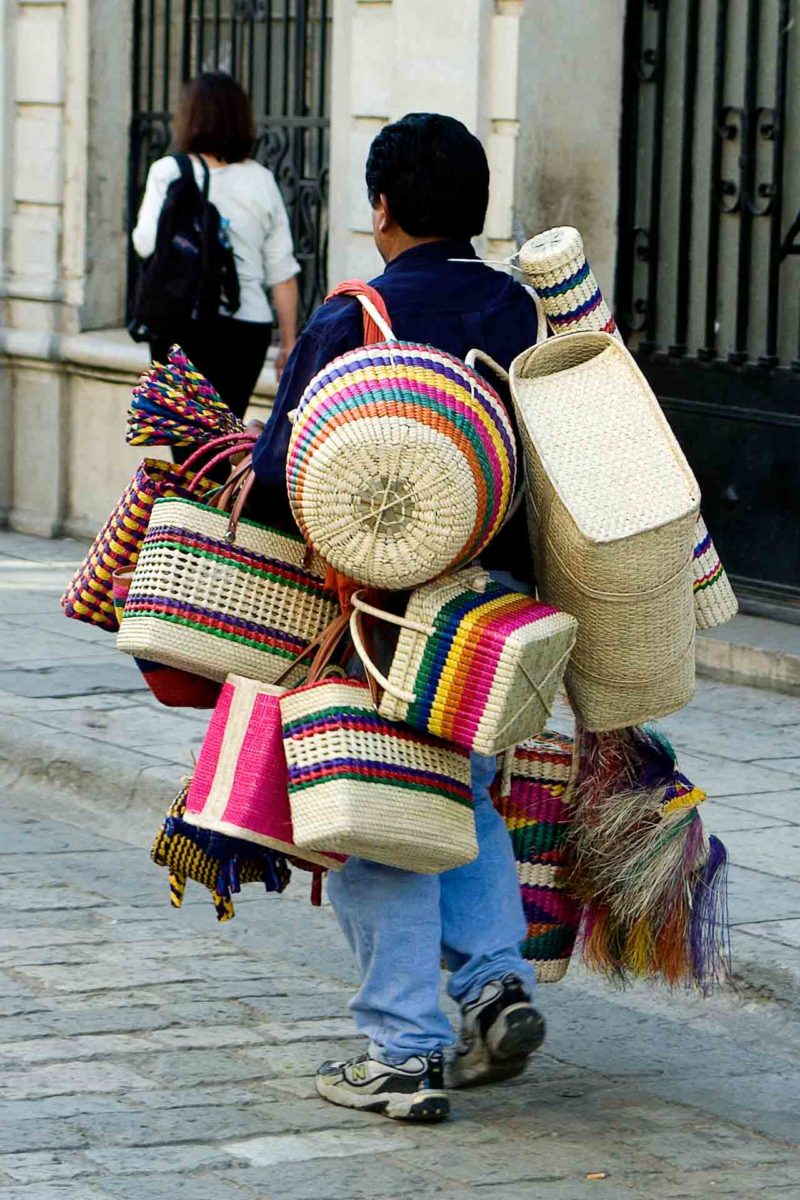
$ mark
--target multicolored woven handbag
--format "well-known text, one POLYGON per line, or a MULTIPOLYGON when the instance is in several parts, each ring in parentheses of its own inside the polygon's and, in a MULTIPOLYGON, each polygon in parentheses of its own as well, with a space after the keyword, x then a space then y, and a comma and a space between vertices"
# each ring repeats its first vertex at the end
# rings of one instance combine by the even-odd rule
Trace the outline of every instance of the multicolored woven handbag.
MULTIPOLYGON (((162 704, 169 707, 189 707, 203 709, 215 708, 221 689, 220 684, 193 673, 141 658, 135 656, 134 661, 154 697, 162 704)), ((124 615, 124 608, 129 592, 134 566, 118 569, 113 575, 112 591, 117 620, 121 627, 124 615)))
POLYGON ((299 850, 354 855, 414 872, 437 873, 471 862, 477 853, 468 752, 387 721, 376 714, 367 685, 352 679, 343 681, 321 681, 285 694, 280 701, 294 837, 299 850))
POLYGON ((514 433, 500 397, 472 366, 430 346, 398 342, 369 297, 357 295, 387 340, 349 352, 333 361, 313 378, 297 407, 287 460, 287 488, 294 516, 305 537, 336 570, 361 583, 389 590, 414 587, 476 557, 503 524, 514 491, 516 472, 514 433))
POLYGON ((573 819, 571 808, 573 750, 571 738, 546 730, 538 737, 527 741, 508 754, 498 784, 495 806, 505 821, 513 843, 528 929, 522 955, 534 963, 538 981, 542 983, 557 982, 565 975, 576 943, 582 909, 567 887, 571 863, 567 842, 573 819))
POLYGON ((173 496, 203 495, 216 485, 204 476, 203 471, 213 466, 221 458, 235 454, 240 449, 252 449, 253 437, 239 434, 213 440, 179 466, 159 459, 145 459, 92 544, 84 560, 60 600, 66 616, 116 632, 118 625, 112 594, 112 577, 116 569, 136 564, 155 500, 161 497, 173 496))
POLYGON ((285 689, 231 674, 224 685, 201 749, 187 797, 185 819, 187 823, 304 858, 310 863, 327 868, 340 869, 342 857, 296 850, 287 787, 287 766, 283 745, 279 698, 285 689))
POLYGON ((496 582, 481 568, 471 567, 412 591, 402 618, 366 603, 358 592, 353 596, 352 637, 366 669, 383 689, 378 708, 380 715, 490 757, 539 733, 546 725, 575 640, 577 623, 573 617, 496 582), (383 675, 369 656, 358 628, 365 613, 401 629, 387 675, 383 675))
POLYGON ((235 914, 232 894, 239 892, 242 883, 261 882, 267 891, 282 892, 290 882, 291 874, 285 859, 271 850, 193 827, 184 821, 186 800, 191 782, 185 782, 172 804, 152 846, 151 857, 156 864, 169 870, 170 898, 172 906, 178 908, 182 905, 187 879, 193 879, 206 887, 211 894, 218 920, 222 922, 232 919, 235 914))
MULTIPOLYGON (((270 683, 325 629, 339 611, 335 595, 325 587, 326 567, 319 557, 310 555, 303 540, 186 498, 157 500, 132 581, 117 645, 125 652, 223 682, 230 672, 270 683)), ((305 677, 305 664, 299 662, 289 680, 295 685, 305 677)))

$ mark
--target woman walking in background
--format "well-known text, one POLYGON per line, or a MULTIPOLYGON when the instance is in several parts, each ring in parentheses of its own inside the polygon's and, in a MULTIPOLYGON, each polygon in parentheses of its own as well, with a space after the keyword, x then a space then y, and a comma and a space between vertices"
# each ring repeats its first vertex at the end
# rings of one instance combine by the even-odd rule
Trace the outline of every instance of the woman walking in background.
MULTIPOLYGON (((281 333, 277 367, 279 375, 295 343, 298 296, 296 277, 300 268, 295 258, 288 216, 273 174, 250 157, 257 136, 250 100, 238 82, 223 73, 204 73, 187 85, 174 120, 174 142, 176 154, 190 155, 196 184, 202 192, 208 173, 208 201, 219 211, 221 231, 232 249, 239 283, 239 305, 231 315, 218 314, 191 319, 177 314, 174 325, 149 339, 153 360, 164 362, 171 345, 177 342, 237 415, 243 417, 270 347, 275 316, 281 333), (270 290, 275 314, 266 294, 270 290)), ((132 240, 138 256, 149 259, 156 249, 159 220, 170 185, 181 177, 181 164, 174 154, 157 160, 151 167, 132 240)))

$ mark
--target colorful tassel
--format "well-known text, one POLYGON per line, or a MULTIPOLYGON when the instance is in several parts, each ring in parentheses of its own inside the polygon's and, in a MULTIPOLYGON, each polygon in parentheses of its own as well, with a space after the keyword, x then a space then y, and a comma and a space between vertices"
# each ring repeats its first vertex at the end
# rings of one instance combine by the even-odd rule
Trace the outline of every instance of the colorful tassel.
POLYGON ((193 879, 208 888, 220 923, 232 919, 235 914, 232 896, 240 891, 243 883, 262 882, 268 892, 283 892, 291 877, 286 857, 268 848, 191 825, 183 820, 189 785, 187 781, 172 804, 153 844, 151 856, 155 864, 167 867, 169 872, 170 902, 176 909, 182 905, 187 879, 193 879))
POLYGON ((207 379, 197 370, 179 347, 175 345, 169 352, 167 364, 156 363, 143 374, 133 393, 128 415, 127 442, 132 445, 162 445, 185 446, 197 445, 214 437, 243 430, 245 425, 227 406, 207 379))
POLYGON ((570 883, 574 892, 586 905, 582 948, 588 965, 623 982, 632 977, 659 978, 673 985, 690 982, 705 990, 724 976, 726 963, 725 850, 716 838, 707 838, 697 807, 706 795, 677 770, 674 751, 666 739, 652 728, 633 727, 609 733, 577 732, 579 770, 574 800, 576 820, 572 837, 575 863, 570 883))

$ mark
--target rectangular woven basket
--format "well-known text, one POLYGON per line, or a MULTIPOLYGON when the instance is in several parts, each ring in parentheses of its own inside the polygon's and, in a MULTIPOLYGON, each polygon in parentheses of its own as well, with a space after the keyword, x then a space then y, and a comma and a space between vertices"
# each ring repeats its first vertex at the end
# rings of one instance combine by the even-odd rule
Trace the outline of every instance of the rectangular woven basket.
POLYGON ((598 731, 636 725, 670 713, 687 703, 694 691, 694 646, 693 551, 700 496, 698 485, 652 391, 628 352, 608 333, 575 333, 553 338, 518 357, 511 367, 511 384, 525 457, 530 532, 540 597, 578 618, 578 638, 564 678, 570 699, 585 728, 598 731))
POLYGON ((356 680, 319 682, 286 694, 280 698, 294 838, 299 851, 309 850, 357 856, 406 870, 424 873, 440 873, 472 861, 478 854, 473 811, 469 752, 387 721, 376 713, 367 686, 356 680))
MULTIPOLYGON (((334 595, 325 589, 326 568, 317 555, 306 566, 306 547, 302 540, 245 519, 239 521, 233 541, 229 539, 229 515, 198 502, 177 498, 156 501, 132 580, 116 645, 124 652, 223 682, 230 672, 271 684, 293 659, 333 620, 339 609, 334 595)), ((300 663, 287 679, 291 684, 303 680, 308 664, 300 663)))
POLYGON ((565 975, 574 949, 581 918, 581 907, 568 890, 570 861, 567 841, 572 822, 569 802, 573 776, 573 750, 571 738, 546 730, 538 737, 527 741, 508 754, 498 781, 498 793, 495 805, 505 821, 513 844, 525 916, 528 926, 522 954, 534 964, 538 981, 542 983, 558 982, 565 975))
MULTIPOLYGON (((413 590, 409 597, 403 618, 368 605, 356 594, 353 599, 356 612, 371 613, 381 621, 399 627, 399 636, 386 677, 376 670, 360 637, 360 648, 365 667, 384 685, 378 711, 384 716, 489 757, 538 733, 546 725, 575 640, 577 623, 573 617, 492 580, 486 572, 473 566, 413 590)), ((359 617, 354 615, 356 641, 359 617)))

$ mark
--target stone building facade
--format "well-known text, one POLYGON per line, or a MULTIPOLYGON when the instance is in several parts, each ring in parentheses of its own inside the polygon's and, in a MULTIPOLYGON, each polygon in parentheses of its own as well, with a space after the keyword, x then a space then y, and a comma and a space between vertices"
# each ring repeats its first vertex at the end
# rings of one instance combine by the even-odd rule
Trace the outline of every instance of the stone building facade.
MULTIPOLYGON (((39 535, 95 533, 141 455, 123 444, 128 393, 147 357, 124 333, 127 238, 127 168, 133 5, 130 0, 0 0, 0 468, 0 521, 39 535)), ((374 274, 378 269, 362 179, 367 145, 382 124, 412 110, 438 110, 458 116, 483 138, 494 179, 486 231, 480 250, 487 259, 504 259, 530 234, 556 223, 579 224, 603 287, 612 290, 615 253, 623 0, 562 0, 551 6, 535 0, 333 0, 330 87, 330 221, 328 279, 374 274)), ((268 365, 258 388, 256 410, 268 407, 275 380, 268 365)))

